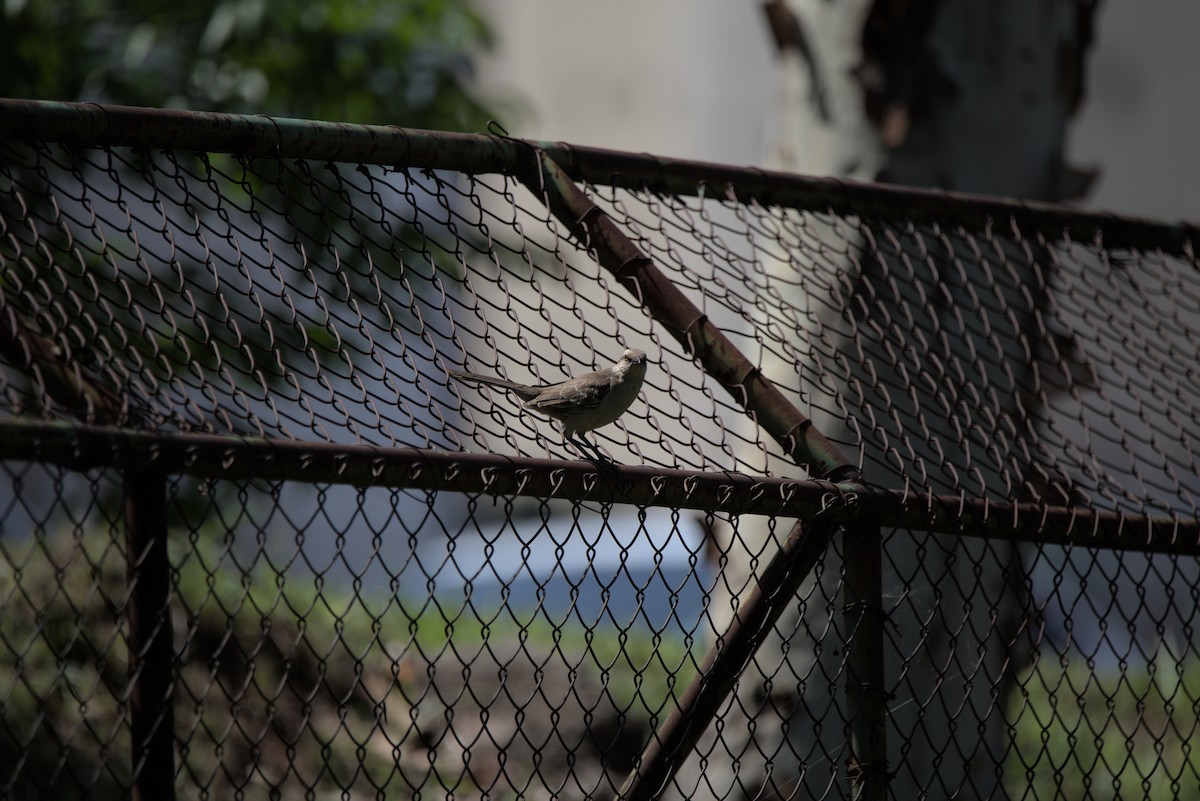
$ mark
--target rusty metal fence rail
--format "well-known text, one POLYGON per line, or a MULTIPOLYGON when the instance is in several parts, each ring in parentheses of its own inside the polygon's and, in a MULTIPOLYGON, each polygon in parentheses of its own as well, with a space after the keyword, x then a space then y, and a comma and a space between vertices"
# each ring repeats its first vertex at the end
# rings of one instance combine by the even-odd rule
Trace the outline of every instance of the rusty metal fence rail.
POLYGON ((150 109, 0 99, 0 468, 8 478, 0 493, 0 797, 759 798, 1175 798, 1200 793, 1200 664, 1195 626, 1200 556, 1200 266, 1197 228, 1003 200, 848 183, 508 138, 150 109), (554 428, 501 393, 454 383, 454 368, 548 382, 608 364, 628 346, 652 359, 640 398, 619 422, 590 435, 606 458, 586 460, 554 428))

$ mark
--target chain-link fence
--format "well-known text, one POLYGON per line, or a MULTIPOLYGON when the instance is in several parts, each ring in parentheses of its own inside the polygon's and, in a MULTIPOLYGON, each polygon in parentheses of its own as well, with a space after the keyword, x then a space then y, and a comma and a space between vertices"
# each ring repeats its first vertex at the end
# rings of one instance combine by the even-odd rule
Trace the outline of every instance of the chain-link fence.
POLYGON ((0 797, 759 798, 1200 798, 1200 754, 1193 753, 1200 699, 1195 612, 1199 597, 1200 267, 1197 229, 1010 202, 828 181, 511 139, 275 119, 0 100, 0 456, 0 797), (545 383, 609 365, 629 347, 651 360, 639 397, 618 422, 585 435, 598 453, 577 446, 507 391, 452 380, 451 369, 545 383))

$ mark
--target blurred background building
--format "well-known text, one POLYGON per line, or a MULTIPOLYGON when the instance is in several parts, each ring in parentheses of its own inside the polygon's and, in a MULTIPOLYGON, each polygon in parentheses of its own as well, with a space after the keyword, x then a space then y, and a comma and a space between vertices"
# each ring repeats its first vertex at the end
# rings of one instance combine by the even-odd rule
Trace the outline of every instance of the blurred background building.
MULTIPOLYGON (((513 99, 520 112, 504 122, 513 135, 742 165, 765 165, 770 159, 777 135, 775 114, 780 88, 775 47, 760 4, 704 0, 645 3, 621 0, 601 4, 563 3, 552 0, 511 0, 480 5, 493 27, 498 46, 479 65, 483 94, 513 99)), ((1200 24, 1200 5, 1190 0, 1106 0, 1099 5, 1095 43, 1088 59, 1087 95, 1069 137, 1069 162, 1101 171, 1083 205, 1142 216, 1195 219, 1200 217, 1200 92, 1200 56, 1193 43, 1200 24)))

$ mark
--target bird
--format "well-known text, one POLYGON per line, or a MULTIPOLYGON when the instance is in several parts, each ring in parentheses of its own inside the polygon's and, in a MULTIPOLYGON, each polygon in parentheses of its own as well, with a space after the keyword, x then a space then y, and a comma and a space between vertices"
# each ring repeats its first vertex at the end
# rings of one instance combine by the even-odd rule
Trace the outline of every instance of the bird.
POLYGON ((498 387, 512 392, 523 401, 523 407, 561 422, 563 435, 568 442, 586 446, 590 444, 579 435, 616 421, 631 405, 640 391, 647 369, 647 355, 639 349, 627 349, 616 363, 608 368, 590 372, 561 382, 535 386, 464 371, 451 370, 447 373, 458 381, 498 387))

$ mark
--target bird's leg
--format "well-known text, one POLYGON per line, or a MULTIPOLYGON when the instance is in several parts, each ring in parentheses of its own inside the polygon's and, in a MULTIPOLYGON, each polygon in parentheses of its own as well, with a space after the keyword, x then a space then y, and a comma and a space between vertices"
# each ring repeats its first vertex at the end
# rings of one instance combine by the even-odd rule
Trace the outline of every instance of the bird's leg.
POLYGON ((609 479, 614 479, 618 476, 617 464, 603 453, 597 444, 577 433, 574 438, 577 444, 576 448, 582 451, 588 450, 595 455, 585 458, 604 476, 609 479))
POLYGON ((566 441, 574 446, 577 451, 589 461, 603 465, 606 464, 611 464, 611 460, 604 455, 596 444, 590 442, 581 434, 573 432, 565 437, 566 441))

